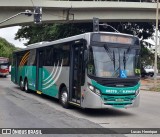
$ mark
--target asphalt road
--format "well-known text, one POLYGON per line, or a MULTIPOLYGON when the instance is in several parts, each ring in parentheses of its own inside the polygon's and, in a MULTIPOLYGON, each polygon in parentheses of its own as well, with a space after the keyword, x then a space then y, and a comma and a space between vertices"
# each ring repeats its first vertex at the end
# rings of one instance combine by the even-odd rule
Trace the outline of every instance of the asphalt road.
MULTIPOLYGON (((10 80, 10 77, 6 78, 0 78, 0 127, 3 128, 99 128, 103 127, 110 128, 160 128, 160 93, 154 92, 145 91, 141 91, 141 100, 139 108, 121 109, 117 109, 93 110, 84 110, 79 108, 73 107, 70 109, 63 109, 57 100, 43 95, 38 95, 34 93, 26 93, 21 91, 18 86, 14 85, 10 80)), ((117 135, 114 134, 106 136, 109 137, 123 136, 125 135, 117 135)), ((105 136, 107 135, 90 135, 93 137, 105 136)), ((77 136, 79 137, 84 136, 91 136, 89 135, 78 135, 77 136)), ((126 134, 130 137, 136 135, 130 135, 126 134)), ((77 135, 71 135, 69 137, 75 136, 77 135)), ((158 136, 157 134, 153 137, 158 136)), ((66 134, 62 136, 67 136, 66 134)), ((150 135, 147 136, 150 137, 150 135)))

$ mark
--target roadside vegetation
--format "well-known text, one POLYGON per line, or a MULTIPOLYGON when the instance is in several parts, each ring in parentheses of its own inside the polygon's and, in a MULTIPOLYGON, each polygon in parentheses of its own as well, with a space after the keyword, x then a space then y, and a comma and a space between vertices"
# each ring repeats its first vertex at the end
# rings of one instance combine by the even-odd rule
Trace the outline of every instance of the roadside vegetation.
POLYGON ((11 61, 13 51, 17 49, 14 45, 10 43, 6 40, 5 39, 0 37, 0 57, 8 57, 10 60, 11 61))
POLYGON ((158 79, 157 82, 157 87, 154 87, 154 81, 152 79, 152 88, 151 86, 150 91, 153 91, 160 92, 160 79, 158 79))
POLYGON ((157 86, 155 89, 154 84, 154 79, 152 78, 145 78, 141 79, 141 89, 144 90, 149 91, 153 91, 160 92, 160 79, 157 79, 157 86))
POLYGON ((159 84, 156 88, 154 87, 153 87, 148 90, 153 91, 160 92, 160 88, 159 84))

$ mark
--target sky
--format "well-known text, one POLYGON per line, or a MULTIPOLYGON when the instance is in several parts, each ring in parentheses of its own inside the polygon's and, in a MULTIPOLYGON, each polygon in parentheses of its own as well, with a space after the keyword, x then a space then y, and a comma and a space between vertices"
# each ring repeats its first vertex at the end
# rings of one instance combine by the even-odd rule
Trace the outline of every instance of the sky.
POLYGON ((15 26, 13 27, 1 28, 0 31, 0 37, 5 38, 8 42, 13 44, 14 46, 15 44, 15 47, 25 48, 24 44, 22 43, 26 43, 27 40, 23 40, 19 41, 20 40, 14 40, 16 32, 17 32, 19 28, 22 28, 19 26, 15 26))

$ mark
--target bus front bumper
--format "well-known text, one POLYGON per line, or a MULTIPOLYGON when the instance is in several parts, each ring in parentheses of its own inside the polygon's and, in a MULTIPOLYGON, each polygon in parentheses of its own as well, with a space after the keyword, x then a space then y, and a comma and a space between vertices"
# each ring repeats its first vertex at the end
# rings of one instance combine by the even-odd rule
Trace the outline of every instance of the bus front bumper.
POLYGON ((102 108, 107 108, 105 107, 110 108, 127 108, 138 107, 140 102, 140 94, 139 94, 130 102, 125 102, 125 101, 120 103, 116 103, 116 102, 113 104, 107 103, 109 104, 105 103, 104 102, 102 99, 102 108))
POLYGON ((9 73, 0 73, 0 76, 5 76, 9 75, 9 73))
POLYGON ((85 108, 101 109, 106 108, 126 108, 137 107, 139 106, 140 98, 140 93, 132 100, 129 102, 127 102, 123 101, 125 102, 108 101, 104 101, 104 99, 103 99, 99 96, 92 92, 88 91, 86 97, 85 95, 85 99, 82 101, 81 102, 82 107, 85 108))

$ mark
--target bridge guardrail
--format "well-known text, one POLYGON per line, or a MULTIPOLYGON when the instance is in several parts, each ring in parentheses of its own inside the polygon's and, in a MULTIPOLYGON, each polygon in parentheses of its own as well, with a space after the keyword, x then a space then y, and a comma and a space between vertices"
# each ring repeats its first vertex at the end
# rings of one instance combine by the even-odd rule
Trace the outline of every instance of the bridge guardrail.
MULTIPOLYGON (((110 1, 110 2, 116 2, 117 1, 117 2, 150 2, 150 3, 155 3, 156 2, 156 0, 79 0, 79 1, 110 1)), ((58 1, 64 1, 64 0, 58 0, 58 1)), ((74 0, 68 0, 68 1, 74 1, 74 0)), ((77 0, 75 0, 76 2, 77 0)), ((67 0, 66 1, 67 1, 67 0)))

